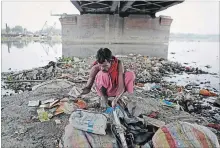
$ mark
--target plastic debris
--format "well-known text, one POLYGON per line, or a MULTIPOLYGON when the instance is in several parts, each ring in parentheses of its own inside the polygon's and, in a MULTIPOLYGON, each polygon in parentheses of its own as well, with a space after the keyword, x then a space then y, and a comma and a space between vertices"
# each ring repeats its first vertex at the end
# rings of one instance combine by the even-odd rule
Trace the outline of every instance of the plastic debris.
POLYGON ((38 107, 40 103, 40 101, 38 100, 36 101, 29 101, 28 106, 33 107, 38 107))
POLYGON ((55 100, 49 104, 49 108, 52 108, 59 105, 59 99, 58 99, 56 100, 55 100))
POLYGON ((201 90, 200 90, 199 94, 205 96, 216 96, 218 95, 214 93, 209 91, 210 90, 203 89, 201 90))
POLYGON ((42 108, 49 108, 50 104, 43 104, 38 107, 42 108))
POLYGON ((164 100, 160 101, 163 103, 161 104, 171 107, 175 107, 176 105, 177 104, 164 100))
POLYGON ((61 124, 61 120, 57 119, 55 120, 54 120, 57 125, 60 124, 61 124))
POLYGON ((60 102, 59 105, 59 106, 56 110, 54 114, 54 116, 64 113, 64 102, 60 102))
POLYGON ((38 119, 42 122, 49 121, 50 120, 48 114, 44 109, 45 108, 41 108, 37 110, 38 115, 38 119))
POLYGON ((79 107, 77 108, 83 109, 87 108, 87 105, 85 101, 81 100, 77 100, 77 103, 74 103, 79 107))
POLYGON ((70 91, 68 94, 68 95, 76 98, 81 94, 79 89, 74 86, 70 91))
POLYGON ((105 130, 107 126, 107 119, 105 115, 101 114, 93 113, 88 111, 82 110, 78 110, 74 112, 71 115, 69 120, 71 125, 75 128, 81 130, 88 132, 89 132, 102 135, 106 135, 106 131, 105 130))
POLYGON ((75 104, 67 102, 64 102, 63 105, 63 109, 64 113, 69 114, 71 114, 75 109, 76 111, 77 107, 75 104))
POLYGON ((219 114, 215 114, 214 118, 218 121, 220 122, 220 115, 219 114))
POLYGON ((155 112, 153 112, 148 115, 147 116, 151 118, 156 118, 158 116, 159 112, 157 111, 155 112))
POLYGON ((73 76, 70 74, 63 74, 58 78, 66 78, 73 79, 73 76))
POLYGON ((55 99, 47 99, 49 100, 41 101, 41 104, 45 104, 49 103, 54 102, 55 99))

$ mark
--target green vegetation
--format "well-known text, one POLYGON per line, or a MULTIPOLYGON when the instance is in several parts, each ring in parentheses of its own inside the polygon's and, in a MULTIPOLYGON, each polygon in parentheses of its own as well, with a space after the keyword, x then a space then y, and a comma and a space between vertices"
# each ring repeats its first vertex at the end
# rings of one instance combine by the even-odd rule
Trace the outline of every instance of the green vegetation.
POLYGON ((73 58, 71 57, 63 57, 65 56, 61 57, 58 59, 58 62, 66 62, 73 61, 73 58))

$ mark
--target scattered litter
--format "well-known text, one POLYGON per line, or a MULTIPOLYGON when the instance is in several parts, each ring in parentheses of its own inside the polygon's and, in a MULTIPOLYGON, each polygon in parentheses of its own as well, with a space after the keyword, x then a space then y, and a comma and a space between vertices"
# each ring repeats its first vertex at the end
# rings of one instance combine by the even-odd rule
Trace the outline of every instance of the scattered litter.
POLYGON ((165 100, 161 100, 162 104, 170 107, 175 107, 176 105, 176 104, 165 100))
POLYGON ((62 78, 68 78, 73 79, 73 76, 70 74, 63 74, 59 77, 62 78))
POLYGON ((209 91, 210 90, 203 89, 201 90, 200 90, 199 94, 205 96, 216 96, 218 95, 214 93, 209 91))
POLYGON ((211 66, 209 65, 204 66, 207 68, 211 68, 211 66))
POLYGON ((63 105, 63 109, 64 113, 69 114, 70 114, 75 110, 78 108, 75 104, 67 102, 64 102, 63 105))
POLYGON ((140 87, 144 87, 144 84, 142 83, 137 83, 136 86, 140 87))
POLYGON ((60 124, 61 124, 61 120, 57 119, 54 120, 57 125, 60 124))
POLYGON ((45 108, 41 108, 37 110, 38 115, 38 119, 42 122, 49 121, 50 120, 48 114, 44 109, 45 108))
POLYGON ((81 60, 79 58, 75 57, 73 57, 74 62, 79 62, 81 60))
POLYGON ((152 118, 156 118, 158 116, 159 112, 152 112, 151 114, 147 115, 148 117, 152 118))
POLYGON ((219 114, 215 114, 214 118, 218 121, 220 122, 220 115, 219 114))
POLYGON ((59 105, 59 99, 58 99, 56 100, 55 100, 49 104, 49 108, 51 108, 59 105))
POLYGON ((60 102, 59 105, 59 106, 56 110, 54 114, 54 116, 64 113, 64 102, 60 102))
POLYGON ((76 98, 81 94, 79 89, 74 86, 70 91, 68 94, 68 95, 76 98))
POLYGON ((66 102, 70 100, 68 98, 64 98, 59 101, 61 102, 66 102))
POLYGON ((41 101, 41 104, 45 104, 50 103, 55 101, 55 99, 47 99, 49 100, 41 101))
POLYGON ((87 108, 87 105, 85 101, 81 100, 77 100, 77 103, 74 103, 79 107, 77 108, 83 109, 87 108))
POLYGON ((49 108, 51 106, 48 104, 43 104, 38 107, 42 108, 49 108))
POLYGON ((33 107, 38 107, 40 103, 40 101, 38 100, 36 101, 29 101, 28 106, 33 107))

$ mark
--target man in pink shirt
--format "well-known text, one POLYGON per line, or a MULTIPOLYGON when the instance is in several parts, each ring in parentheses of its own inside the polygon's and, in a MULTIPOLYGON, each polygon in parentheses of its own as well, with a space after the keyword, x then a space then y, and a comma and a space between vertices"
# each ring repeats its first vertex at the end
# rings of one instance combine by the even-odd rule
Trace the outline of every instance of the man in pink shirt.
POLYGON ((115 98, 112 102, 112 108, 113 106, 114 108, 118 101, 125 91, 129 93, 133 93, 135 75, 134 73, 129 71, 125 72, 124 67, 122 61, 118 60, 116 57, 112 56, 112 52, 107 48, 101 48, 97 51, 96 60, 98 60, 94 63, 90 72, 90 75, 86 85, 83 89, 82 95, 89 93, 94 82, 95 82, 95 87, 98 95, 101 96, 101 105, 102 109, 107 107, 108 97, 115 97, 115 98))

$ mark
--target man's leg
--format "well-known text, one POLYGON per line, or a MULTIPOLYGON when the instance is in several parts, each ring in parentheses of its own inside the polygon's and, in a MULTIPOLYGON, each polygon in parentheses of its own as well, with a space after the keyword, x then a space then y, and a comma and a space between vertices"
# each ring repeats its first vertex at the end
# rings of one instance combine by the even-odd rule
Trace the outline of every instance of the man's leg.
POLYGON ((126 90, 129 94, 133 94, 134 88, 135 75, 134 72, 130 71, 126 71, 128 72, 125 72, 125 79, 124 83, 125 81, 125 86, 126 90))
POLYGON ((97 75, 95 80, 95 84, 96 90, 98 95, 101 96, 101 100, 100 102, 101 106, 103 109, 107 107, 107 103, 108 99, 107 90, 109 86, 110 82, 110 79, 108 73, 107 73, 100 71, 99 71, 97 75))

